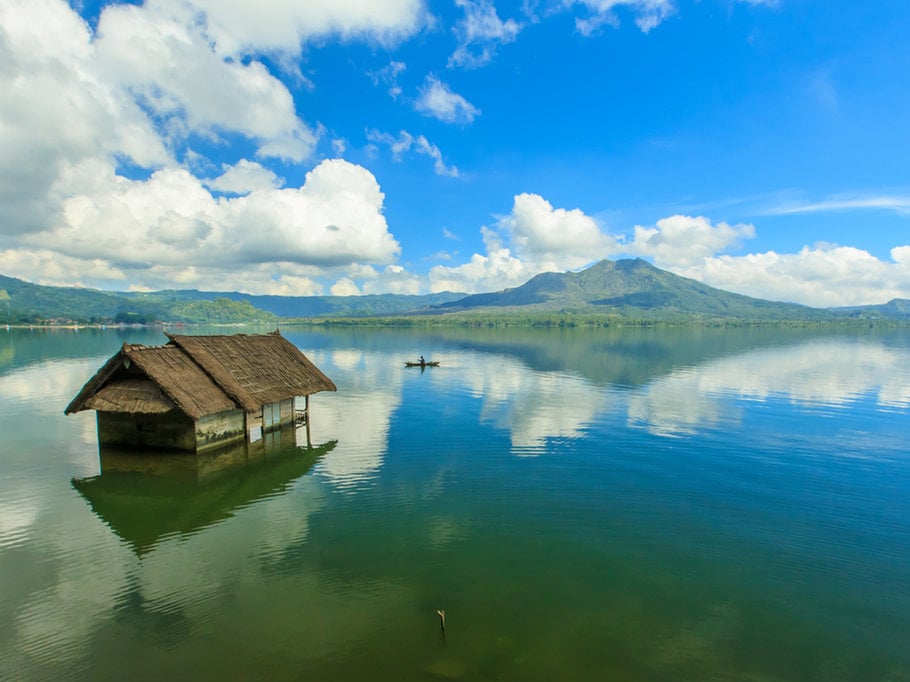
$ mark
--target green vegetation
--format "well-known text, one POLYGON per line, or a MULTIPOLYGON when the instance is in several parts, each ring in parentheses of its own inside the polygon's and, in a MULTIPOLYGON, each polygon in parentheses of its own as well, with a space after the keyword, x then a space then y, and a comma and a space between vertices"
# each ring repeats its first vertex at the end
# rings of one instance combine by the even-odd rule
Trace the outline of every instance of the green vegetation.
POLYGON ((858 328, 907 325, 910 321, 888 318, 867 318, 825 315, 807 319, 727 317, 675 314, 639 315, 568 313, 560 314, 507 312, 503 311, 439 315, 435 316, 393 316, 298 318, 281 320, 281 326, 366 327, 433 328, 562 328, 566 329, 679 327, 734 328, 767 326, 772 327, 813 328, 858 328))
POLYGON ((392 315, 371 318, 325 317, 291 320, 300 323, 330 325, 433 327, 461 326, 476 327, 531 327, 582 328, 680 326, 727 327, 767 325, 801 327, 892 325, 910 323, 910 302, 894 302, 881 306, 833 310, 763 300, 719 290, 699 282, 664 271, 640 259, 600 262, 579 273, 546 273, 536 276, 522 286, 494 293, 477 294, 408 315, 392 315))
POLYGON ((212 301, 193 301, 177 303, 171 309, 171 314, 180 321, 189 322, 198 322, 212 324, 270 322, 274 322, 278 320, 277 316, 255 308, 247 301, 235 301, 225 298, 219 298, 212 301))
POLYGON ((225 298, 210 300, 188 300, 166 295, 105 292, 90 289, 40 286, 0 275, 0 285, 6 297, 0 297, 0 308, 6 315, 5 323, 38 325, 81 324, 136 324, 141 325, 167 322, 186 323, 224 324, 261 322, 273 323, 278 319, 276 315, 255 308, 247 301, 236 301, 225 298))
POLYGON ((827 309, 763 300, 723 291, 660 269, 640 259, 600 262, 581 272, 543 273, 516 288, 470 296, 448 293, 421 296, 394 295, 306 297, 251 296, 234 292, 220 293, 172 290, 146 293, 117 293, 78 288, 45 287, 0 275, 0 307, 10 324, 146 324, 163 323, 212 324, 263 323, 373 326, 426 327, 515 327, 586 328, 675 326, 731 327, 764 325, 824 327, 902 325, 910 324, 910 301, 896 300, 880 305, 827 309))
POLYGON ((551 313, 569 313, 590 316, 617 316, 627 320, 637 320, 650 324, 654 322, 729 320, 818 320, 830 316, 830 312, 794 304, 767 301, 720 290, 688 278, 681 277, 660 269, 640 259, 633 260, 602 261, 581 272, 539 274, 522 286, 501 292, 475 295, 439 307, 454 312, 481 311, 551 313))
POLYGON ((0 289, 7 292, 8 300, 0 298, 0 315, 5 314, 4 322, 12 324, 147 324, 176 322, 218 324, 255 323, 273 323, 280 318, 340 315, 355 317, 374 315, 387 315, 422 309, 464 297, 464 294, 443 293, 424 296, 392 295, 305 297, 255 296, 231 292, 203 292, 192 290, 169 290, 157 292, 109 292, 73 287, 53 287, 38 285, 0 275, 0 289))

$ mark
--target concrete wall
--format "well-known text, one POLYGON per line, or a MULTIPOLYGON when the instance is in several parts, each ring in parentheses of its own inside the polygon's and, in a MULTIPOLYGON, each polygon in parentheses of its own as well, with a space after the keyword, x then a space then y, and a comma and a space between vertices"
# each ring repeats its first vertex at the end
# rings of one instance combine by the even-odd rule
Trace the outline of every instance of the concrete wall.
POLYGON ((196 423, 195 435, 196 449, 200 450, 215 445, 220 445, 235 440, 245 440, 246 436, 245 427, 246 422, 243 410, 232 410, 202 417, 196 423))
POLYGON ((226 471, 240 469, 252 464, 258 464, 276 455, 287 454, 288 449, 298 445, 298 432, 292 427, 285 427, 268 432, 255 443, 248 443, 243 440, 228 441, 217 447, 209 447, 198 453, 174 452, 165 452, 160 449, 131 447, 125 448, 110 446, 100 448, 101 474, 112 472, 131 472, 149 475, 173 475, 182 478, 193 476, 200 482, 221 478, 226 471))
POLYGON ((180 412, 174 411, 163 414, 131 414, 111 412, 97 412, 99 445, 104 446, 176 450, 192 452, 238 440, 243 441, 245 437, 245 421, 243 410, 232 410, 204 417, 196 422, 180 412))
POLYGON ((98 438, 100 446, 111 446, 157 448, 176 450, 194 451, 196 446, 195 429, 194 422, 188 417, 177 411, 163 414, 130 414, 115 412, 98 412, 97 414, 98 438))

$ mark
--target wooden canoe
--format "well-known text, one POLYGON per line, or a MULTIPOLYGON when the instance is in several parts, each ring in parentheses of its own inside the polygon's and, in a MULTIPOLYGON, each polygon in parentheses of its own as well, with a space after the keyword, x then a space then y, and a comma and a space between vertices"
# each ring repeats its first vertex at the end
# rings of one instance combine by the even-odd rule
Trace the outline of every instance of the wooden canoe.
POLYGON ((434 367, 439 366, 440 362, 438 361, 428 361, 424 362, 414 361, 406 361, 405 364, 408 367, 434 367))

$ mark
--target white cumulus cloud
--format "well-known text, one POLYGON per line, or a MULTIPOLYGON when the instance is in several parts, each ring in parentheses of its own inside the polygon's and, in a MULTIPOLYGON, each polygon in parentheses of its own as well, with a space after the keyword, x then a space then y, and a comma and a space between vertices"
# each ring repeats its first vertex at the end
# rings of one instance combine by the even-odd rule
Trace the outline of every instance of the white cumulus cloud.
POLYGON ((231 165, 223 165, 223 175, 205 182, 206 186, 216 191, 234 194, 245 194, 255 191, 260 191, 278 188, 283 184, 283 180, 270 170, 257 163, 242 158, 238 163, 231 165))
POLYGON ((883 261, 864 250, 852 247, 821 244, 812 247, 806 246, 795 254, 782 254, 772 251, 742 256, 721 255, 705 259, 700 265, 684 268, 673 268, 680 274, 695 278, 722 289, 766 299, 800 303, 820 307, 873 304, 884 303, 894 298, 910 298, 910 262, 899 259, 909 251, 910 247, 897 247, 894 262, 883 261))
POLYGON ((330 294, 334 296, 346 296, 359 295, 361 291, 353 280, 347 277, 342 277, 334 283, 330 289, 330 294))
POLYGON ((137 95, 138 100, 165 121, 165 134, 180 139, 192 132, 213 136, 222 131, 235 131, 259 142, 258 155, 297 161, 304 160, 311 156, 318 134, 297 117, 291 92, 259 62, 226 58, 214 49, 210 38, 198 24, 198 16, 189 5, 165 2, 151 2, 142 6, 120 5, 107 7, 101 15, 94 45, 104 65, 105 76, 137 95))
POLYGON ((363 294, 383 294, 387 293, 413 295, 420 294, 423 282, 421 277, 410 272, 400 265, 391 264, 387 266, 373 279, 366 281, 363 286, 363 294))
POLYGON ((774 251, 737 255, 726 253, 756 236, 756 228, 750 224, 713 223, 706 217, 675 215, 657 221, 654 227, 635 226, 631 240, 622 244, 622 252, 651 259, 657 266, 725 290, 765 299, 799 303, 819 307, 885 303, 894 298, 910 298, 910 248, 901 245, 891 251, 893 262, 882 261, 863 249, 827 244, 806 245, 797 253, 778 253, 774 251))
POLYGON ((546 200, 537 194, 523 193, 514 198, 512 213, 500 222, 500 226, 506 228, 511 234, 516 254, 522 258, 550 264, 556 269, 579 267, 591 262, 592 258, 615 250, 615 240, 605 234, 593 219, 578 209, 555 208, 546 200))
MULTIPOLYGON (((380 2, 365 2, 361 0, 334 0, 330 2, 287 0, 259 0, 254 3, 243 0, 189 0, 192 7, 205 13, 210 34, 220 51, 237 54, 249 50, 298 52, 302 43, 331 35, 337 35, 347 40, 362 39, 388 45, 396 43, 418 32, 429 21, 423 0, 384 0, 380 2)), ((182 4, 181 0, 156 0, 161 4, 172 8, 182 4)))
POLYGON ((390 263, 401 249, 389 230, 382 212, 384 197, 373 175, 363 168, 339 159, 325 160, 307 174, 305 183, 299 188, 257 190, 236 198, 215 198, 198 179, 182 168, 156 170, 148 180, 129 180, 115 175, 112 168, 95 165, 84 174, 93 178, 91 185, 64 202, 63 219, 55 228, 23 237, 19 248, 0 251, 0 260, 8 274, 23 274, 48 283, 68 283, 93 264, 110 278, 128 277, 133 284, 186 283, 225 281, 232 290, 242 278, 231 273, 242 268, 251 293, 276 293, 275 269, 281 263, 287 275, 306 278, 319 273, 322 268, 343 267, 360 262, 390 263), (74 266, 66 278, 54 264, 56 258, 43 256, 52 251, 74 266))
MULTIPOLYGON (((5 273, 44 283, 123 287, 136 290, 180 285, 274 293, 320 293, 322 277, 337 278, 344 269, 360 263, 391 264, 401 250, 382 216, 384 197, 370 172, 338 159, 315 166, 301 187, 283 188, 284 181, 263 164, 272 157, 294 164, 309 161, 325 127, 306 123, 297 111, 291 92, 260 57, 265 53, 279 69, 294 65, 304 45, 332 37, 388 45, 421 31, 428 18, 423 0, 391 0, 381 3, 340 0, 329 4, 268 0, 253 5, 232 0, 147 0, 140 4, 110 4, 102 7, 94 30, 64 0, 11 0, 0 3, 0 228, 0 265, 5 273), (213 163, 200 149, 213 144, 226 159, 213 163), (243 151, 229 158, 235 141, 243 151)), ((439 172, 453 173, 438 149, 423 138, 413 138, 413 150, 432 159, 439 172)))
POLYGON ((416 109, 423 114, 436 118, 447 123, 470 123, 482 112, 461 95, 454 92, 448 86, 433 75, 429 75, 420 90, 419 96, 416 102, 416 109))
POLYGON ((482 227, 485 253, 474 253, 468 261, 457 265, 437 265, 429 271, 429 286, 431 291, 496 291, 521 285, 539 272, 575 270, 599 259, 638 256, 652 261, 659 267, 721 289, 765 299, 798 303, 819 307, 877 304, 896 298, 910 298, 910 245, 895 246, 891 251, 891 261, 882 260, 859 248, 827 244, 807 245, 797 253, 783 254, 772 252, 732 255, 745 241, 756 237, 756 228, 750 224, 715 223, 703 216, 672 215, 657 221, 654 226, 634 226, 631 237, 606 231, 592 218, 579 209, 556 208, 540 195, 526 193, 515 196, 512 212, 499 220, 494 228, 482 227))
POLYGON ((656 265, 667 268, 689 266, 700 263, 705 258, 740 244, 742 240, 755 237, 754 226, 746 224, 730 225, 722 222, 715 225, 705 217, 695 217, 680 215, 675 215, 658 220, 655 227, 635 226, 633 241, 624 249, 630 254, 653 258, 656 265))
POLYGON ((455 266, 434 266, 429 273, 430 290, 434 292, 451 291, 473 293, 485 291, 497 291, 507 287, 520 285, 539 272, 535 265, 530 265, 512 255, 511 251, 503 245, 501 235, 485 226, 482 230, 487 254, 473 254, 468 262, 455 266))
POLYGON ((144 112, 119 84, 107 78, 87 24, 64 3, 56 0, 12 0, 0 4, 0 123, 0 232, 21 233, 46 226, 59 212, 60 202, 68 190, 58 183, 75 165, 100 156, 119 156, 145 167, 167 163, 171 155, 144 112))
POLYGON ((486 253, 473 255, 467 263, 455 266, 435 266, 429 273, 431 291, 493 291, 520 285, 535 275, 545 271, 563 271, 577 268, 615 253, 618 248, 616 239, 602 231, 595 220, 579 209, 554 208, 547 200, 536 194, 524 193, 514 197, 512 212, 499 220, 495 229, 484 227, 482 231, 486 253))

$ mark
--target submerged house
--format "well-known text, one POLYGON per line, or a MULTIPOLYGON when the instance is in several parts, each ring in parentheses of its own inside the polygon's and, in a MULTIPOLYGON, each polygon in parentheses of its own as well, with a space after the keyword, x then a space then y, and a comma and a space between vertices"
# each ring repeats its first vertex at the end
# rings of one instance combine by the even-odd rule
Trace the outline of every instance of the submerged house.
POLYGON ((167 335, 169 342, 163 346, 124 345, 85 385, 65 410, 66 414, 92 409, 97 411, 98 444, 173 449, 193 452, 235 441, 254 439, 260 434, 307 417, 310 395, 319 391, 336 390, 336 386, 296 347, 277 332, 261 335, 213 335, 205 336, 167 335), (306 410, 295 410, 295 397, 306 398, 306 410))

